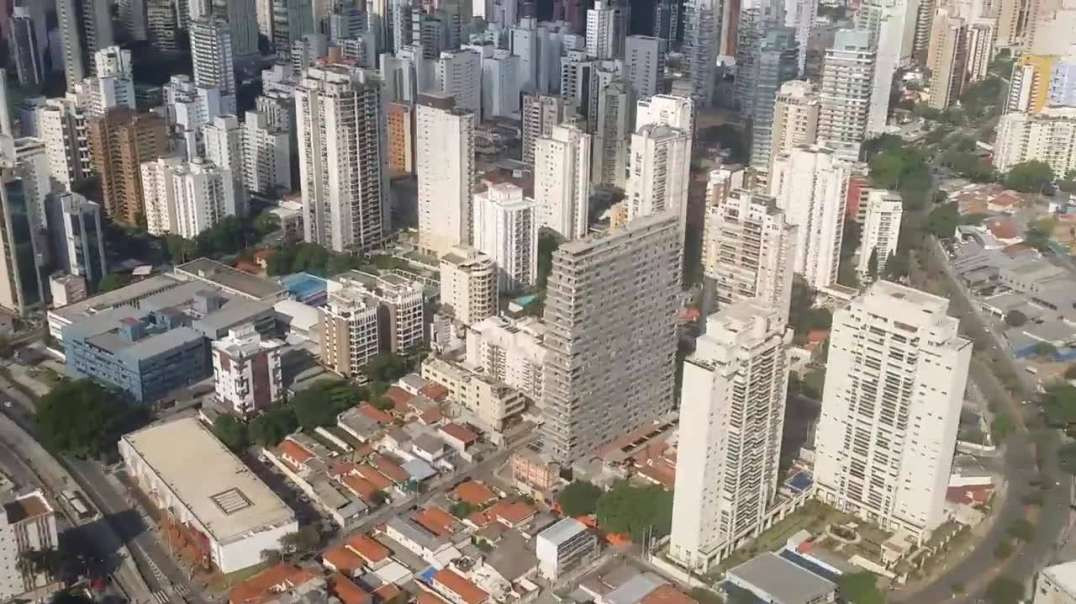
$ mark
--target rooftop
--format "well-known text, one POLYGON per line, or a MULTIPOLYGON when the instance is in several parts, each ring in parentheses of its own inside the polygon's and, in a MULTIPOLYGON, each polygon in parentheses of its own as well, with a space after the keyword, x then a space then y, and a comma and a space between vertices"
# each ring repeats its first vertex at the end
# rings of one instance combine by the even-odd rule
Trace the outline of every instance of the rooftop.
POLYGON ((540 533, 537 538, 543 539, 555 544, 560 544, 582 532, 586 531, 587 527, 581 522, 573 518, 566 517, 540 533))
POLYGON ((181 285, 181 281, 167 275, 156 275, 135 282, 126 286, 50 311, 54 315, 58 316, 70 322, 80 318, 119 306, 130 304, 154 293, 181 285))
POLYGON ((835 584, 771 552, 766 552, 729 570, 728 575, 768 593, 773 599, 774 604, 793 604, 820 601, 823 596, 833 592, 836 588, 835 584))
POLYGON ((248 274, 224 264, 208 258, 200 258, 174 268, 175 274, 182 279, 196 279, 219 286, 234 293, 256 300, 270 301, 283 298, 286 290, 278 284, 266 279, 248 274))
POLYGON ((176 496, 217 542, 226 543, 243 537, 250 533, 295 522, 294 512, 259 479, 196 418, 188 417, 154 425, 124 436, 122 440, 167 484, 176 496))
POLYGON ((12 524, 45 515, 51 513, 53 510, 43 495, 39 490, 19 496, 14 500, 3 505, 8 524, 12 524))

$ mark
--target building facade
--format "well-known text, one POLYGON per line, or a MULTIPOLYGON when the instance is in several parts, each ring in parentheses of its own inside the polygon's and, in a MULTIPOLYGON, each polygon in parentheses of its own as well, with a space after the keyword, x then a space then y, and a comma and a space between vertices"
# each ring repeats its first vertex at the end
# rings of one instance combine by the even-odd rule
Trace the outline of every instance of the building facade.
POLYGON ((498 267, 498 290, 506 292, 517 291, 535 284, 537 279, 537 269, 538 219, 534 200, 524 197, 522 188, 510 183, 497 183, 476 194, 473 200, 473 229, 474 247, 492 258, 498 267))
POLYGON ((474 149, 474 129, 477 121, 474 113, 457 107, 452 97, 441 95, 423 95, 416 109, 416 172, 418 176, 418 213, 420 246, 436 253, 443 253, 454 246, 471 244, 472 239, 472 194, 475 176, 474 149))
POLYGON ((214 341, 211 350, 216 398, 219 403, 236 414, 245 417, 269 406, 284 395, 284 385, 281 364, 281 349, 284 345, 282 341, 263 338, 251 324, 232 329, 227 337, 214 341))
POLYGON ((551 129, 549 136, 540 137, 536 142, 534 152, 534 196, 540 226, 552 229, 566 239, 576 239, 584 236, 588 229, 589 215, 591 148, 591 136, 575 125, 558 125, 551 129))

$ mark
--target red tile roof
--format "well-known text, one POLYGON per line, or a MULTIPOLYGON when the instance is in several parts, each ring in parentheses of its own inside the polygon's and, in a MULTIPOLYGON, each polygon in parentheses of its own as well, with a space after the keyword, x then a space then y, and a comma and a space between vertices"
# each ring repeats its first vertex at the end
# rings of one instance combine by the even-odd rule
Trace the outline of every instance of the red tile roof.
POLYGON ((699 604, 695 599, 685 594, 669 584, 665 584, 652 591, 640 600, 640 604, 699 604))
POLYGON ((400 588, 391 583, 386 583, 374 591, 373 594, 375 601, 381 603, 386 602, 392 599, 396 596, 401 593, 400 588))
POLYGON ((453 492, 456 498, 471 505, 478 506, 483 506, 495 501, 498 497, 490 488, 479 481, 469 480, 458 485, 453 492))
POLYGON ((427 591, 421 591, 417 596, 415 600, 415 604, 447 604, 447 602, 441 598, 427 591))
POLYGON ((439 427, 439 430, 447 435, 468 445, 478 441, 478 435, 462 425, 455 423, 449 423, 439 427))
POLYGON ((391 415, 375 407, 371 404, 367 402, 363 402, 358 407, 358 411, 367 417, 381 424, 387 424, 392 423, 393 419, 391 415))
POLYGON ((442 569, 436 573, 433 577, 434 582, 457 596, 467 604, 481 604, 489 599, 489 594, 475 585, 474 583, 463 577, 448 569, 442 569))
POLYGON ((348 549, 344 546, 340 546, 322 552, 322 559, 324 563, 347 576, 355 576, 357 572, 363 568, 364 564, 363 560, 356 554, 348 549))
POLYGON ((368 593, 346 577, 340 573, 332 573, 329 577, 327 583, 329 593, 335 596, 344 604, 370 604, 372 601, 372 595, 368 593))
POLYGON ((458 522, 456 518, 443 509, 437 506, 431 506, 418 511, 412 515, 412 519, 421 526, 436 536, 443 537, 449 536, 458 531, 458 522))
POLYGON ((415 396, 399 387, 395 386, 391 386, 387 390, 384 395, 387 398, 392 401, 393 404, 396 411, 403 413, 407 411, 409 407, 408 404, 415 396))
POLYGON ((522 501, 511 501, 503 500, 490 507, 487 511, 492 517, 510 526, 514 526, 524 522, 534 517, 536 513, 535 508, 522 501))
POLYGON ((298 443, 290 439, 285 439, 278 445, 277 449, 280 454, 300 464, 304 464, 315 457, 314 454, 298 443))
POLYGON ((375 468, 368 464, 361 464, 354 467, 356 472, 363 478, 376 486, 379 490, 384 490, 392 487, 395 483, 392 479, 386 476, 375 468))
POLYGON ((444 386, 435 382, 431 382, 420 388, 419 393, 428 398, 435 401, 441 401, 448 397, 448 389, 444 386))
POLYGON ((434 407, 429 407, 421 411, 419 418, 424 424, 429 425, 435 424, 443 419, 443 415, 440 408, 433 406, 434 407))
POLYGON ((384 455, 378 454, 371 457, 369 461, 378 471, 399 483, 407 482, 411 477, 401 466, 384 455))
POLYGON ((363 533, 359 533, 352 536, 345 542, 345 546, 370 564, 375 564, 390 557, 391 551, 386 547, 368 535, 363 533))
POLYGON ((369 502, 375 499, 380 490, 374 484, 367 480, 356 474, 348 474, 340 477, 341 482, 362 499, 369 502))
POLYGON ((257 574, 232 588, 229 593, 229 604, 258 604, 270 600, 276 595, 284 592, 318 578, 313 572, 287 563, 279 563, 257 574))

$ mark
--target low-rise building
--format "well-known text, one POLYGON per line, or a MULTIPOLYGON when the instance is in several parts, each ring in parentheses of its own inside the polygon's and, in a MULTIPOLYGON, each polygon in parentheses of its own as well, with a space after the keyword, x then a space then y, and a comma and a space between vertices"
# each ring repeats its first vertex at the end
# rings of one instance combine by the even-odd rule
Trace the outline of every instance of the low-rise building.
POLYGON ((216 398, 220 403, 239 415, 244 416, 267 407, 283 395, 284 388, 281 364, 282 341, 263 338, 251 324, 230 331, 228 336, 212 343, 212 357, 216 398))
POLYGON ((572 518, 565 518, 540 533, 535 537, 535 552, 538 559, 539 574, 548 579, 555 579, 594 555, 598 547, 596 535, 582 523, 572 518))
POLYGON ((155 506, 198 537, 195 541, 202 549, 199 554, 224 574, 261 564, 263 550, 281 550, 283 537, 299 529, 294 512, 260 480, 195 417, 186 417, 152 426, 123 436, 119 443, 119 451, 130 477, 155 506))
POLYGON ((480 368, 489 376, 522 392, 535 401, 541 400, 546 352, 543 343, 545 328, 540 320, 533 318, 513 320, 495 315, 473 324, 467 332, 467 364, 480 368))
POLYGON ((365 290, 366 294, 376 301, 378 308, 380 347, 382 351, 396 353, 404 352, 422 344, 425 332, 425 298, 422 284, 391 273, 375 275, 358 271, 349 271, 328 280, 328 289, 330 293, 350 288, 365 290))
POLYGON ((486 375, 474 372, 440 357, 430 356, 423 361, 421 369, 421 377, 442 385, 448 389, 448 401, 456 406, 482 429, 490 433, 499 433, 504 430, 509 420, 521 414, 525 410, 527 402, 522 393, 486 375))
POLYGON ((346 527, 362 518, 370 507, 377 504, 376 495, 378 489, 352 474, 347 467, 336 467, 327 449, 303 433, 288 436, 277 446, 263 449, 262 454, 293 483, 342 527, 346 527))
POLYGON ((440 259, 440 294, 442 310, 460 322, 469 325, 496 314, 498 297, 497 267, 492 258, 486 254, 470 248, 454 248, 440 259))
POLYGON ((836 601, 837 587, 833 582, 814 573, 775 553, 766 552, 729 570, 726 576, 727 584, 731 585, 733 590, 747 591, 749 596, 773 604, 818 604, 836 601))
POLYGON ((1032 604, 1076 604, 1076 561, 1070 561, 1044 568, 1038 573, 1032 598, 1032 604))

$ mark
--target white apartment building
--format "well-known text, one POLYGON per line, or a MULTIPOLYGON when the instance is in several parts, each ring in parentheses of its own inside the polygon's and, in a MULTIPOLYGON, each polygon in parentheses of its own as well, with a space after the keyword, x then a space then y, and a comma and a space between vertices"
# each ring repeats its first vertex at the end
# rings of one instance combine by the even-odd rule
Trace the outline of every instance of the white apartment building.
POLYGON ((629 150, 625 144, 633 131, 632 110, 634 103, 634 93, 630 84, 624 79, 616 79, 600 88, 598 94, 597 121, 593 134, 591 161, 591 180, 593 184, 602 184, 625 188, 627 175, 629 150))
POLYGON ((496 314, 498 306, 498 289, 497 268, 492 258, 472 248, 458 247, 449 250, 440 260, 440 294, 442 310, 463 324, 470 325, 496 314))
POLYGON ((198 86, 208 88, 217 88, 221 93, 223 113, 232 114, 236 112, 236 93, 237 89, 232 45, 231 30, 227 21, 217 18, 191 20, 190 27, 191 52, 193 67, 193 81, 198 86))
POLYGON ((626 197, 629 221, 638 217, 653 215, 669 210, 680 216, 680 224, 683 231, 686 219, 690 161, 690 132, 664 125, 646 124, 631 136, 631 157, 626 197))
POLYGON ((549 135, 538 138, 534 148, 534 199, 536 204, 539 225, 553 230, 569 241, 586 235, 589 221, 588 207, 590 192, 591 136, 575 125, 559 125, 552 128, 549 135))
POLYGON ((504 117, 518 119, 520 115, 520 92, 519 77, 520 59, 506 49, 494 49, 491 45, 467 47, 481 53, 481 108, 483 120, 487 120, 496 117, 504 117))
POLYGON ((400 354, 421 345, 425 336, 425 298, 422 284, 391 273, 380 274, 376 275, 353 270, 338 275, 328 280, 327 287, 330 292, 349 290, 353 292, 364 290, 368 296, 376 302, 379 308, 379 325, 380 343, 382 350, 400 354))
POLYGON ((482 59, 479 53, 471 49, 462 49, 442 52, 435 65, 435 75, 438 88, 443 95, 454 97, 456 107, 479 115, 483 115, 482 102, 482 59))
POLYGON ((792 80, 782 84, 775 101, 772 132, 773 136, 771 147, 770 169, 772 170, 773 159, 782 154, 787 153, 798 146, 815 144, 818 139, 818 128, 820 108, 818 95, 809 81, 803 80, 792 80))
POLYGON ((625 41, 625 77, 631 84, 638 98, 648 98, 657 95, 663 82, 666 58, 666 41, 660 38, 642 35, 633 35, 627 37, 625 41))
POLYGON ((136 106, 131 57, 131 51, 115 46, 110 46, 96 51, 93 56, 96 76, 85 79, 73 89, 79 100, 79 104, 89 118, 102 117, 110 108, 122 106, 135 110, 136 106))
POLYGON ((884 132, 886 127, 893 79, 897 69, 902 63, 905 27, 908 16, 908 0, 871 0, 862 4, 856 19, 857 27, 871 31, 875 52, 875 63, 873 72, 866 130, 868 136, 875 136, 884 132))
POLYGON ((1049 164, 1055 175, 1062 176, 1076 168, 1076 108, 1062 107, 1053 108, 1049 107, 1036 114, 1016 112, 1003 114, 998 124, 994 150, 994 167, 1003 173, 1019 163, 1035 160, 1049 164))
POLYGON ((211 352, 214 374, 216 400, 237 415, 245 416, 267 407, 284 395, 284 386, 281 365, 281 350, 285 344, 281 341, 263 338, 255 329, 252 323, 232 329, 226 337, 213 341, 211 352))
POLYGON ((445 95, 423 95, 415 111, 417 195, 420 246, 441 255, 454 246, 471 244, 472 193, 475 176, 474 143, 475 113, 457 108, 452 98, 445 95))
POLYGON ((544 137, 550 137, 553 127, 561 124, 564 117, 566 108, 564 100, 559 96, 532 94, 524 94, 522 104, 521 128, 522 132, 522 150, 521 157, 523 162, 528 165, 535 165, 535 147, 538 139, 544 137))
POLYGON ((498 286, 501 291, 509 292, 516 291, 535 284, 537 279, 537 255, 538 223, 534 199, 524 198, 522 188, 510 183, 499 183, 491 185, 484 191, 475 194, 473 204, 473 219, 474 247, 492 258, 498 267, 498 286))
POLYGON ((499 433, 503 431, 508 421, 522 413, 526 409, 527 399, 521 392, 490 376, 472 371, 460 365, 436 356, 429 356, 422 363, 420 374, 425 379, 443 385, 448 391, 448 400, 458 406, 458 410, 485 432, 499 433))
POLYGON ((858 160, 860 147, 865 138, 874 81, 875 54, 870 31, 858 29, 842 29, 836 33, 832 47, 824 52, 819 100, 818 141, 834 149, 840 157, 853 161, 858 160))
POLYGON ((292 186, 290 165, 291 161, 291 153, 288 130, 280 127, 272 123, 268 114, 261 111, 248 111, 242 124, 243 184, 248 191, 270 196, 291 190, 292 186))
POLYGON ((192 161, 179 164, 179 169, 171 172, 171 181, 174 192, 175 214, 176 223, 174 233, 191 240, 205 230, 220 222, 225 216, 235 216, 237 212, 231 172, 198 158, 192 161))
POLYGON ((52 578, 33 570, 24 572, 21 559, 24 554, 54 550, 59 547, 56 512, 41 490, 35 490, 18 496, 3 504, 3 513, 0 517, 0 599, 11 601, 18 600, 17 596, 48 585, 52 578))
POLYGON ((140 169, 143 189, 144 213, 147 225, 147 230, 151 235, 160 236, 177 231, 175 191, 173 185, 173 175, 182 169, 185 160, 175 156, 169 156, 141 164, 140 169))
POLYGON ((862 231, 857 270, 862 279, 869 277, 871 256, 875 256, 875 275, 883 275, 890 255, 896 252, 903 210, 903 203, 900 194, 894 191, 871 189, 867 197, 867 206, 862 231))
POLYGON ((684 361, 672 524, 669 557, 700 575, 762 530, 766 515, 776 497, 788 375, 788 351, 792 336, 777 310, 748 301, 734 303, 707 318, 707 332, 696 340, 696 351, 684 361))
POLYGON ((790 302, 797 227, 786 223, 784 214, 777 206, 774 198, 735 188, 731 193, 705 208, 702 244, 702 264, 704 277, 713 282, 714 295, 721 308, 736 302, 751 300, 775 310, 780 320, 787 323, 790 302))
POLYGON ((54 188, 61 190, 69 190, 72 183, 87 177, 92 172, 92 168, 85 116, 75 100, 70 96, 63 98, 47 99, 44 105, 36 110, 40 138, 44 141, 49 167, 49 176, 54 188))
POLYGON ((379 309, 377 301, 370 296, 364 287, 345 286, 329 291, 326 305, 320 309, 320 361, 323 366, 346 378, 362 377, 362 370, 369 360, 378 354, 380 349, 379 309))
POLYGON ((554 580, 583 563, 598 551, 597 535, 581 522, 573 518, 564 518, 536 535, 535 540, 535 554, 538 561, 538 570, 540 575, 549 580, 554 580))
POLYGON ((903 531, 922 542, 945 519, 944 506, 973 343, 958 336, 958 320, 947 315, 948 300, 887 281, 878 281, 847 307, 837 311, 833 319, 821 415, 816 432, 816 462, 814 472, 816 494, 827 503, 888 530, 903 531))
POLYGON ((301 192, 304 207, 304 239, 338 252, 354 250, 367 251, 381 245, 384 233, 383 217, 387 203, 388 184, 385 166, 387 161, 380 82, 371 72, 342 65, 327 65, 306 70, 295 92, 301 192))
POLYGON ((248 197, 243 177, 244 169, 244 155, 242 126, 235 115, 219 115, 202 127, 205 159, 222 169, 228 171, 232 180, 232 192, 234 200, 235 214, 246 215, 248 197))
POLYGON ((635 127, 636 131, 647 125, 662 125, 682 130, 690 136, 694 133, 694 102, 688 97, 661 94, 638 100, 635 113, 635 127))
POLYGON ((797 227, 794 268, 796 272, 802 274, 810 285, 816 289, 827 287, 836 281, 842 237, 849 169, 847 164, 837 159, 832 150, 813 146, 797 148, 775 159, 769 183, 770 195, 776 199, 778 208, 782 210, 788 223, 797 227))
POLYGON ((197 154, 199 150, 200 131, 203 126, 224 113, 220 89, 197 86, 187 75, 173 75, 163 88, 165 114, 169 124, 170 131, 181 137, 185 145, 188 158, 197 154))
POLYGON ((613 59, 620 58, 622 49, 621 45, 623 37, 626 32, 618 27, 617 12, 619 8, 611 2, 604 0, 597 0, 592 8, 587 9, 586 22, 586 52, 591 57, 599 59, 613 59))
POLYGON ((541 401, 546 350, 542 344, 544 338, 545 328, 541 321, 531 318, 512 320, 497 316, 492 316, 470 325, 466 340, 466 361, 469 366, 480 368, 485 374, 518 390, 534 401, 541 401))

